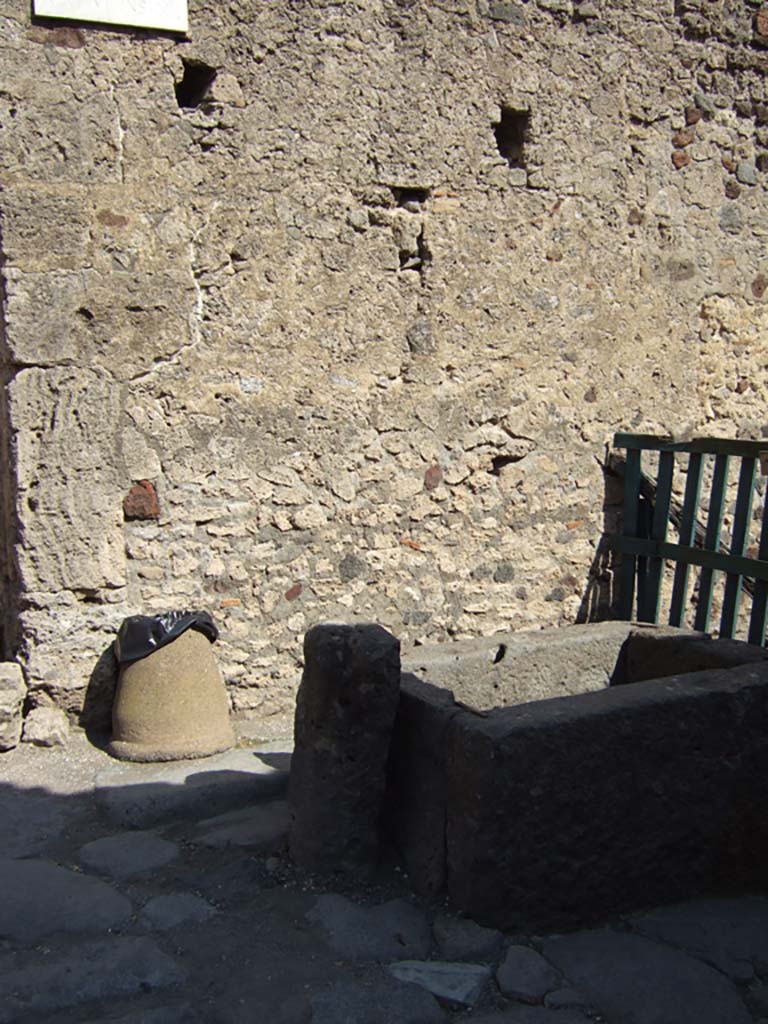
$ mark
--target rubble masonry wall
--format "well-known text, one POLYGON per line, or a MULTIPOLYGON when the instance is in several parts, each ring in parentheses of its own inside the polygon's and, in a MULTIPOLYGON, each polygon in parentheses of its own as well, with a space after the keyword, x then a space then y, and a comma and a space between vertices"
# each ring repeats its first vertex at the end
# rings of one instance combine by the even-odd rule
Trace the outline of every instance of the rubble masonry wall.
POLYGON ((610 591, 595 549, 617 512, 598 461, 616 429, 755 437, 768 433, 766 406, 768 91, 768 15, 748 0, 653 2, 649 0, 379 0, 191 3, 189 36, 31 20, 28 2, 0 0, 0 154, 4 363, 7 385, 5 519, 15 520, 16 546, 3 571, 9 647, 15 630, 32 700, 79 711, 92 669, 125 615, 174 607, 208 607, 222 626, 219 656, 236 711, 266 717, 292 707, 304 630, 321 620, 376 621, 408 642, 575 621, 597 582, 610 591), (126 506, 123 500, 140 480, 158 501, 126 506))

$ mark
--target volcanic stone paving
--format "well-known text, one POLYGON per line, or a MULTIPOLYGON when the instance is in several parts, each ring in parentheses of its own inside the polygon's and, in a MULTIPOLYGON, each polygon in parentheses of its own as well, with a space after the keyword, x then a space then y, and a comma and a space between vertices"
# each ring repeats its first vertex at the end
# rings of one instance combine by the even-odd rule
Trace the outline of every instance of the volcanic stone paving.
POLYGON ((443 903, 418 903, 394 863, 363 883, 310 877, 295 870, 285 855, 288 815, 284 798, 290 758, 288 742, 241 749, 205 760, 157 766, 118 764, 78 736, 65 750, 40 750, 25 745, 0 757, 0 804, 4 853, 0 860, 0 1022, 150 1024, 254 1024, 422 1024, 466 1020, 481 1024, 754 1024, 768 1021, 768 901, 760 896, 703 899, 647 911, 568 935, 505 935, 459 916, 443 903))

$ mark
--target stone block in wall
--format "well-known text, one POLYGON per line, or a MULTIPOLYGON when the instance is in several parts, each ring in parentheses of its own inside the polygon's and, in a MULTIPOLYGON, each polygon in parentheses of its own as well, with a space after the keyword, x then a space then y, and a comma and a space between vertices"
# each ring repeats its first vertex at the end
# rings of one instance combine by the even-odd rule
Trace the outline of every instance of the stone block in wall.
POLYGON ((379 825, 387 759, 400 689, 400 642, 379 625, 327 625, 316 626, 306 634, 304 644, 305 666, 296 704, 295 739, 289 790, 292 817, 289 846, 292 858, 304 868, 325 873, 364 870, 375 866, 379 841, 379 825))
POLYGON ((190 317, 194 312, 198 298, 188 262, 149 273, 133 268, 131 252, 114 255, 125 263, 118 272, 110 263, 102 272, 92 268, 57 273, 24 271, 15 266, 7 268, 7 344, 12 361, 31 366, 59 366, 71 364, 83 367, 95 366, 115 380, 126 380, 148 372, 177 354, 190 340, 190 317))
POLYGON ((24 698, 26 694, 26 687, 21 668, 16 662, 2 662, 0 666, 0 751, 10 750, 18 744, 21 736, 22 726, 22 710, 24 698))
POLYGON ((114 453, 121 400, 119 390, 104 376, 85 369, 54 368, 45 370, 36 367, 20 371, 9 386, 11 426, 15 438, 16 456, 17 511, 24 542, 18 546, 19 572, 26 592, 89 591, 126 585, 125 548, 122 532, 121 491, 114 453))
POLYGON ((69 722, 66 714, 59 708, 42 706, 32 709, 24 720, 23 741, 37 746, 48 747, 62 746, 66 745, 69 735, 69 722))
POLYGON ((35 44, 3 48, 3 80, 13 100, 13 128, 4 147, 4 165, 24 174, 26 178, 41 182, 68 180, 90 187, 100 183, 120 183, 121 130, 113 91, 86 74, 72 72, 72 77, 77 77, 77 98, 73 95, 74 89, 62 78, 61 53, 51 59, 51 47, 35 44), (50 75, 53 63, 59 63, 59 74, 50 75))
POLYGON ((12 266, 20 270, 29 271, 78 270, 90 265, 89 240, 89 192, 75 187, 64 191, 38 187, 10 188, 5 191, 3 242, 5 257, 12 266))

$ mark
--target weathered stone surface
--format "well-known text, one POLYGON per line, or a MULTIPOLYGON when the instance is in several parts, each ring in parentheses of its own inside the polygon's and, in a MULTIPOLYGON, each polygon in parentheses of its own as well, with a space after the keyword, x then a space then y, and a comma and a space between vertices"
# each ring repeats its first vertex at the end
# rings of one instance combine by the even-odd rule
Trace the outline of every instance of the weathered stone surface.
POLYGON ((712 669, 725 669, 747 664, 765 664, 768 660, 768 652, 760 647, 730 640, 712 638, 697 633, 687 634, 664 630, 634 629, 629 632, 614 674, 613 683, 629 683, 712 669))
POLYGON ((374 625, 353 626, 321 625, 307 632, 304 644, 305 667, 297 699, 293 755, 289 788, 289 798, 293 817, 288 844, 292 858, 305 868, 322 871, 344 871, 370 867, 375 863, 378 851, 378 834, 387 758, 400 689, 399 642, 382 628, 374 625))
POLYGON ((473 1024, 585 1024, 594 1019, 586 1014, 576 1010, 560 1009, 556 1010, 539 1007, 521 1006, 510 1006, 502 1012, 474 1014, 472 1018, 473 1024))
POLYGON ((152 899, 144 906, 141 916, 142 920, 151 927, 163 930, 176 927, 180 925, 197 923, 207 920, 215 913, 215 908, 204 899, 192 893, 173 893, 157 896, 152 899))
POLYGON ((287 801, 272 801, 263 804, 228 813, 199 823, 201 834, 192 841, 215 849, 230 846, 246 847, 266 851, 276 849, 286 844, 291 817, 287 801))
POLYGON ((0 818, 6 831, 6 838, 3 843, 3 853, 10 858, 30 857, 41 853, 50 839, 63 832, 67 819, 66 808, 60 798, 41 791, 24 792, 13 786, 1 785, 0 790, 0 818))
POLYGON ((169 1005, 134 1011, 116 1017, 110 1018, 108 1024, 195 1024, 201 1019, 197 1011, 187 1004, 169 1005))
POLYGON ((742 885, 757 884, 768 849, 765 794, 760 781, 768 756, 768 740, 758 724, 768 712, 768 666, 759 663, 711 673, 701 672, 501 710, 487 718, 463 710, 451 720, 446 737, 448 890, 455 904, 480 923, 525 929, 583 923, 654 902, 674 900, 739 879, 742 885), (535 851, 548 850, 543 860, 535 851))
POLYGON ((361 907, 338 894, 326 894, 319 897, 315 906, 307 915, 308 920, 321 926, 332 949, 344 959, 366 961, 388 962, 409 955, 414 958, 421 958, 427 955, 431 947, 431 935, 428 921, 424 913, 406 899, 395 899, 375 907, 361 907))
POLYGON ((264 717, 293 707, 298 669, 291 652, 309 623, 357 615, 395 629, 405 643, 564 623, 611 608, 613 569, 594 549, 617 518, 597 459, 616 428, 757 436, 764 431, 763 302, 746 287, 765 261, 765 173, 734 202, 722 193, 741 160, 757 163, 766 150, 765 13, 754 5, 687 0, 676 7, 548 0, 314 7, 299 19, 293 7, 210 6, 194 11, 189 37, 35 23, 29 3, 4 5, 2 124, 14 126, 2 149, 3 291, 10 404, 4 419, 5 583, 30 686, 77 714, 95 661, 124 614, 177 601, 223 605, 222 667, 238 711, 264 717), (163 501, 160 520, 123 520, 122 501, 135 480, 153 480, 163 501), (515 564, 519 586, 473 575, 491 553, 515 564), (364 586, 333 571, 347 550, 370 562, 364 586), (211 68, 212 79, 194 96, 183 96, 186 67, 211 68), (696 133, 677 172, 670 142, 688 124, 696 133), (713 296, 734 309, 742 330, 708 315, 713 296), (697 273, 682 282, 665 270, 670 259, 692 260, 697 273), (439 463, 444 481, 425 490, 425 472, 439 463))
POLYGON ((542 1002, 546 994, 559 987, 562 982, 560 975, 545 958, 529 947, 514 945, 509 947, 503 960, 496 972, 496 981, 501 992, 508 997, 522 1002, 534 1004, 542 1002))
POLYGON ((63 711, 55 707, 38 707, 29 712, 24 721, 23 740, 41 746, 49 747, 66 745, 70 730, 68 718, 63 711))
POLYGON ((174 843, 163 839, 151 832, 133 831, 108 836, 85 844, 79 851, 80 862, 85 866, 115 878, 125 878, 161 867, 178 857, 178 846, 174 843))
POLYGON ((20 665, 14 662, 1 662, 0 667, 0 752, 11 749, 18 744, 21 736, 22 726, 22 705, 27 690, 20 665))
POLYGON ((616 1024, 655 1024, 662 1020, 674 1021, 678 1024, 749 1024, 751 1019, 735 987, 718 972, 681 952, 636 936, 603 930, 545 941, 542 951, 563 973, 586 994, 595 1008, 616 1024), (652 998, 649 997, 648 979, 652 979, 652 998))
POLYGON ((467 1006, 474 1006, 480 997, 491 975, 491 968, 487 966, 463 963, 449 963, 437 961, 411 961, 398 961, 388 966, 388 970, 395 977, 404 982, 412 983, 424 988, 439 998, 467 1006))
POLYGON ((31 944, 46 935, 58 932, 83 932, 104 930, 119 925, 127 919, 132 909, 129 901, 103 882, 39 860, 11 860, 0 857, 0 936, 31 944))
POLYGON ((587 1009, 588 1003, 582 994, 576 990, 571 988, 562 988, 547 993, 544 998, 544 1004, 546 1008, 559 1010, 566 1009, 587 1009))
POLYGON ((442 959, 449 961, 462 960, 495 960, 501 949, 503 936, 501 932, 483 927, 471 920, 442 914, 436 917, 433 923, 433 934, 442 959))
POLYGON ((768 969, 768 902, 762 899, 742 897, 731 899, 700 899, 673 906, 659 908, 631 919, 632 928, 649 938, 662 941, 698 957, 713 965, 736 981, 749 981, 755 972, 762 974, 768 969))
POLYGON ((392 737, 382 818, 384 834, 392 840, 403 860, 410 882, 419 893, 432 894, 440 892, 445 883, 445 865, 446 779, 444 750, 447 726, 457 711, 448 692, 424 683, 411 673, 403 673, 401 680, 401 691, 392 737))
POLYGON ((741 183, 751 185, 756 185, 758 180, 754 162, 745 160, 738 163, 736 170, 736 176, 741 183))
POLYGON ((278 742, 253 748, 240 748, 204 759, 142 766, 131 764, 113 764, 96 775, 96 799, 112 822, 123 827, 140 828, 170 819, 196 817, 214 811, 222 813, 267 797, 275 797, 286 792, 290 755, 284 752, 287 743, 278 742))
MULTIPOLYGON (((625 622, 607 622, 585 626, 516 633, 498 633, 488 637, 420 647, 403 658, 403 670, 413 674, 424 681, 451 691, 464 703, 478 710, 604 689, 611 681, 621 664, 625 647, 631 646, 633 631, 645 636, 644 631, 625 622)), ((752 659, 749 645, 736 644, 737 649, 743 653, 741 662, 752 659)), ((667 664, 676 661, 676 650, 668 652, 667 664)), ((656 643, 664 650, 663 629, 656 643)), ((761 654, 755 660, 768 661, 768 657, 761 654)), ((675 671, 688 671, 686 666, 675 671)))
POLYGON ((312 1024, 390 1024, 395 1020, 400 1024, 439 1024, 447 1018, 435 999, 421 987, 378 978, 364 982, 347 980, 334 983, 328 991, 312 998, 312 1024))
POLYGON ((80 943, 67 952, 50 957, 7 970, 0 967, 0 988, 5 993, 0 1008, 0 1023, 7 1024, 24 1019, 25 1015, 63 1009, 97 1000, 110 999, 156 988, 163 988, 180 983, 186 976, 185 970, 148 938, 121 937, 80 943))

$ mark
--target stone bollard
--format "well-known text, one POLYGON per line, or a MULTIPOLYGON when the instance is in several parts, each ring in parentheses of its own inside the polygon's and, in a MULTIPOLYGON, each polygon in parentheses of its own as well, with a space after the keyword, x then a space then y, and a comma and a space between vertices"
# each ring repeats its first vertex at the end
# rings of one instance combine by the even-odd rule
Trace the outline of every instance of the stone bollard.
POLYGON ((316 626, 306 633, 304 644, 305 667, 297 698, 294 748, 289 787, 292 822, 289 841, 290 855, 299 866, 322 873, 361 871, 376 866, 379 820, 391 734, 399 698, 400 674, 400 641, 377 625, 346 625, 328 624, 316 626))

